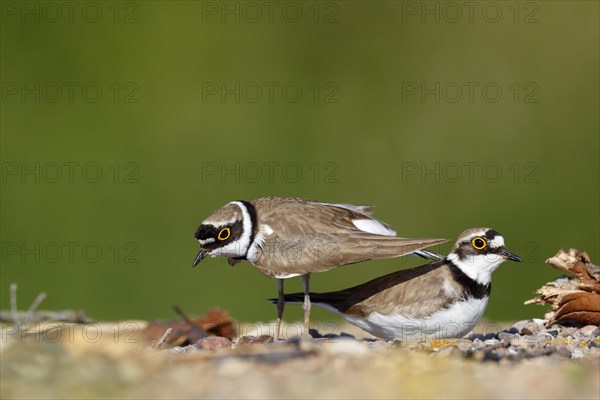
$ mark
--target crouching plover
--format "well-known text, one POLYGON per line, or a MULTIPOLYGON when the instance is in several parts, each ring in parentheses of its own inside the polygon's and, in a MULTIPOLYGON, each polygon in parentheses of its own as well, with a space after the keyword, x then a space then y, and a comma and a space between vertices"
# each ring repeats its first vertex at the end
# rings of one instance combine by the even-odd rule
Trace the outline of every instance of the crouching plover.
MULTIPOLYGON (((335 312, 351 323, 376 336, 386 339, 416 340, 426 338, 435 338, 462 337, 473 328, 482 316, 486 308, 490 294, 492 274, 504 260, 522 261, 519 257, 506 249, 503 237, 496 231, 486 228, 468 229, 460 235, 450 254, 443 260, 433 262, 411 269, 398 271, 375 279, 363 284, 337 292, 321 293, 310 293, 311 300, 315 305, 335 312)), ((289 303, 301 303, 303 294, 296 293, 284 296, 285 301, 289 303)))

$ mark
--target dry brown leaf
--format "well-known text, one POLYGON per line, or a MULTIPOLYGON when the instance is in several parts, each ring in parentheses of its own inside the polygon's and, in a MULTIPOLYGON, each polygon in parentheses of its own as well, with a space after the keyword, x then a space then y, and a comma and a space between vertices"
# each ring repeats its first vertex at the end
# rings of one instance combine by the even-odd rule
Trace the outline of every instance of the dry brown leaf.
POLYGON ((600 295, 594 293, 582 291, 563 296, 558 309, 553 316, 551 323, 567 321, 574 321, 589 324, 600 325, 600 295), (584 317, 586 321, 579 320, 584 317))
POLYGON ((575 249, 571 249, 567 252, 561 250, 555 256, 548 259, 546 263, 557 269, 570 273, 575 277, 561 278, 546 284, 536 291, 537 298, 526 301, 525 304, 548 304, 552 305, 552 310, 545 315, 547 321, 546 325, 549 326, 555 323, 563 323, 569 321, 584 324, 600 325, 600 267, 593 265, 587 253, 580 253, 575 249))
POLYGON ((580 253, 575 249, 571 249, 567 252, 560 250, 554 257, 546 259, 546 263, 553 267, 575 275, 580 281, 580 285, 581 289, 588 289, 600 294, 600 283, 591 273, 590 269, 595 272, 598 267, 591 264, 590 258, 586 252, 580 253))
POLYGON ((189 318, 176 307, 176 311, 181 315, 182 320, 178 321, 165 321, 167 322, 156 321, 150 322, 146 328, 141 333, 143 338, 149 343, 155 342, 161 338, 167 329, 172 328, 171 332, 166 339, 165 345, 169 347, 176 346, 184 346, 196 343, 199 340, 211 336, 215 336, 224 337, 230 340, 235 336, 235 329, 233 321, 227 312, 220 310, 210 310, 203 316, 193 320, 189 318))

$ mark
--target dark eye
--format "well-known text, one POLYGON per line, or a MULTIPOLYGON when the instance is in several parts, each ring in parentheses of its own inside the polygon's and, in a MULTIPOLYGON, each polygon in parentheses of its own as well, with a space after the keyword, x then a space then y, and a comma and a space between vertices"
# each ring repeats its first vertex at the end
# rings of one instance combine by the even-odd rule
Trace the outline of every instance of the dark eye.
POLYGON ((485 239, 480 237, 475 237, 477 238, 472 239, 472 244, 475 249, 480 250, 484 249, 487 245, 487 243, 485 239))
POLYGON ((230 228, 223 228, 219 233, 217 237, 220 241, 222 241, 227 240, 230 236, 231 233, 230 228))

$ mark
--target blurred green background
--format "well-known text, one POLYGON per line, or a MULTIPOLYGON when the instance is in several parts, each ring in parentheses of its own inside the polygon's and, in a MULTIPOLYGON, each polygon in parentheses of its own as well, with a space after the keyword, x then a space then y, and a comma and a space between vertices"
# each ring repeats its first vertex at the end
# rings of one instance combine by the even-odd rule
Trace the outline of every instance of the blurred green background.
MULTIPOLYGON (((276 294, 276 283, 245 263, 231 269, 222 258, 209 259, 193 270, 190 265, 199 247, 192 233, 210 212, 231 200, 273 195, 306 197, 331 202, 376 204, 375 216, 393 225, 401 236, 454 238, 467 227, 491 226, 503 234, 511 248, 527 261, 521 264, 508 262, 495 273, 493 293, 486 316, 493 320, 512 320, 543 316, 544 308, 522 305, 543 283, 561 274, 543 263, 561 248, 578 247, 599 263, 599 27, 597 2, 482 2, 470 11, 464 3, 373 1, 253 3, 175 1, 111 2, 75 2, 72 11, 61 2, 56 10, 40 2, 2 2, 1 40, 1 146, 2 168, 1 215, 2 254, 0 306, 9 308, 8 284, 18 282, 20 307, 25 309, 41 290, 49 293, 42 309, 83 309, 95 319, 175 317, 170 305, 177 304, 192 315, 219 306, 241 321, 272 320, 276 308, 264 300, 276 294)), ((399 269, 421 264, 421 259, 412 258, 362 263, 314 275, 311 284, 314 291, 338 290, 399 269)), ((285 316, 289 321, 301 317, 300 307, 287 307, 285 316)), ((302 289, 298 278, 285 281, 287 292, 302 289)), ((332 313, 314 311, 315 320, 332 320, 332 313)))

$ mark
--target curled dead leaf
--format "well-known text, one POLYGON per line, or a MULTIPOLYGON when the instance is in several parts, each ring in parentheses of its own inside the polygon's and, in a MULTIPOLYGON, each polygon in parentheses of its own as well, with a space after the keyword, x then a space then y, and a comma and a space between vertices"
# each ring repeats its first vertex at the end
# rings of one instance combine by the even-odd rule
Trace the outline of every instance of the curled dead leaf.
POLYGON ((547 259, 546 263, 557 269, 561 270, 573 275, 573 277, 562 277, 547 283, 536 291, 536 297, 525 302, 525 304, 551 304, 552 310, 545 315, 547 322, 547 326, 557 323, 572 322, 589 325, 600 325, 600 267, 592 264, 588 254, 584 252, 580 253, 575 248, 568 251, 560 251, 553 257, 547 259))
POLYGON ((556 323, 560 322, 573 321, 589 325, 600 325, 600 295, 590 292, 579 291, 574 293, 568 294, 561 298, 561 302, 550 323, 556 323))
POLYGON ((567 272, 576 276, 580 281, 579 285, 581 289, 593 291, 600 294, 600 281, 594 276, 600 268, 592 264, 588 254, 586 252, 580 253, 575 249, 571 249, 567 252, 561 250, 553 257, 546 260, 546 263, 557 269, 567 272))

